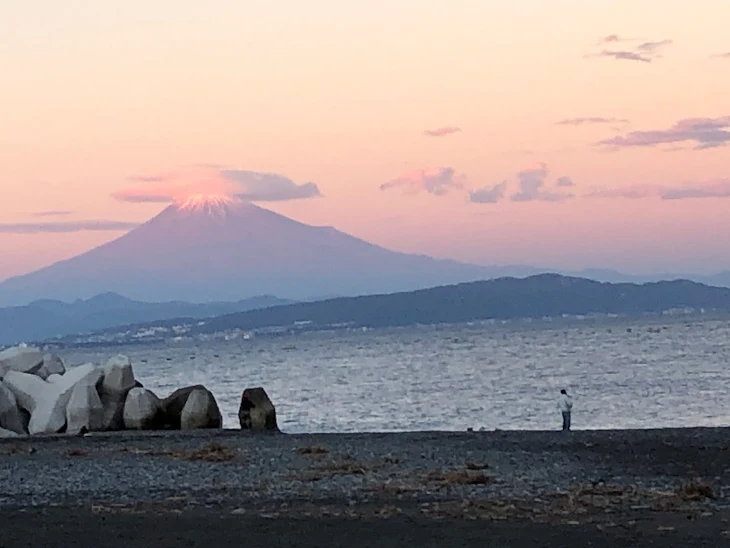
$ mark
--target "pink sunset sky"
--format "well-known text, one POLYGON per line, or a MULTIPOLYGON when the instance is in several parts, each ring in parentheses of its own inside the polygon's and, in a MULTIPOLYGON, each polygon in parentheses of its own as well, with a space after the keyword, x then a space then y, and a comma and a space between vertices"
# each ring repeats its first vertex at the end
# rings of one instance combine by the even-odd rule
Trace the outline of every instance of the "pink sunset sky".
POLYGON ((730 1, 616 0, 524 0, 518 3, 483 0, 257 1, 132 0, 113 2, 70 1, 7 1, 0 9, 0 186, 0 279, 32 270, 106 242, 159 212, 168 201, 190 191, 238 193, 266 207, 309 224, 328 225, 392 249, 485 264, 524 264, 561 269, 612 268, 631 273, 667 272, 706 273, 730 268, 730 141, 730 1))

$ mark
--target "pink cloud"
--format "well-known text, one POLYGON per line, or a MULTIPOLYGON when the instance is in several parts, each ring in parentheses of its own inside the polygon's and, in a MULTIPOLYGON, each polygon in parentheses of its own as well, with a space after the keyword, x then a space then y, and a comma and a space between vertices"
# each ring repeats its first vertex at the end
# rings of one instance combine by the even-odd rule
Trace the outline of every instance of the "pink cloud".
POLYGON ((694 142, 698 150, 724 146, 730 143, 730 115, 716 118, 690 118, 679 120, 669 128, 660 130, 638 131, 632 131, 622 136, 618 136, 598 142, 598 146, 608 146, 616 149, 634 147, 651 147, 664 144, 671 144, 685 142, 694 142))
POLYGON ((694 185, 687 185, 676 188, 665 188, 660 198, 667 200, 701 198, 726 198, 730 197, 730 178, 717 181, 694 185))
POLYGON ((425 130, 423 133, 428 136, 434 137, 438 137, 450 135, 461 131, 460 127, 452 126, 443 126, 445 127, 440 127, 433 130, 425 130))
POLYGON ((175 193, 169 189, 165 189, 159 188, 155 189, 145 188, 128 188, 111 194, 112 198, 118 201, 133 203, 170 203, 176 200, 175 193))
MULTIPOLYGON (((594 57, 609 57, 618 60, 634 61, 645 63, 650 63, 655 59, 662 58, 661 50, 673 44, 673 41, 668 39, 654 41, 646 41, 633 46, 625 46, 619 50, 610 50, 604 49, 597 53, 586 55, 587 58, 594 57)), ((615 44, 637 41, 634 39, 626 39, 614 34, 602 38, 599 42, 600 45, 615 44)))
POLYGON ((0 223, 0 233, 11 234, 29 234, 52 233, 71 233, 91 231, 126 231, 136 227, 140 223, 123 221, 105 220, 90 220, 88 221, 50 222, 32 223, 0 223))
POLYGON ((130 180, 140 182, 162 182, 166 180, 166 178, 162 176, 133 176, 128 179, 130 180))
MULTIPOLYGON (((546 163, 538 163, 517 173, 519 187, 519 191, 510 196, 511 200, 517 202, 535 201, 556 202, 565 200, 571 198, 573 195, 557 192, 546 185, 546 180, 549 172, 546 163)), ((556 187, 565 186, 558 182, 566 182, 569 178, 561 177, 556 183, 556 187)), ((569 184, 572 186, 572 179, 569 184)))
POLYGON ((322 196, 316 184, 310 182, 301 184, 297 184, 285 176, 271 173, 262 173, 237 169, 222 169, 218 167, 201 165, 165 175, 137 176, 129 179, 143 183, 115 192, 111 196, 116 200, 132 203, 162 203, 181 202, 191 195, 204 194, 214 194, 244 199, 250 201, 260 201, 264 202, 300 199, 322 196))
MULTIPOLYGON (((567 193, 565 189, 576 186, 571 177, 563 176, 559 177, 551 183, 548 182, 549 169, 546 163, 541 162, 532 165, 522 170, 517 173, 517 190, 508 196, 510 201, 517 202, 560 202, 573 198, 573 194, 567 193)), ((497 203, 507 197, 508 183, 505 181, 496 185, 478 188, 470 193, 469 201, 473 203, 488 204, 497 203)))
POLYGON ((606 43, 613 43, 623 41, 623 39, 616 34, 612 34, 605 37, 601 40, 601 42, 606 43))
POLYGON ((450 167, 429 167, 431 168, 414 169, 396 178, 381 185, 380 189, 385 191, 397 188, 402 188, 407 193, 412 194, 422 192, 427 192, 436 195, 442 195, 454 189, 461 189, 465 187, 467 183, 467 179, 465 175, 456 173, 454 169, 450 167))
POLYGON ((606 198, 616 198, 639 199, 660 196, 662 187, 657 185, 631 185, 629 186, 604 189, 592 192, 587 195, 587 197, 606 198))
POLYGON ((483 187, 470 192, 469 201, 473 203, 486 204, 496 203, 502 200, 505 196, 507 188, 507 181, 502 181, 504 182, 488 187, 483 187))
POLYGON ((657 198, 664 200, 696 199, 703 198, 730 198, 730 179, 721 179, 702 183, 687 183, 678 187, 658 185, 638 185, 605 189, 591 193, 587 197, 608 198, 619 198, 634 199, 657 198))
POLYGON ((663 40, 644 42, 638 45, 635 49, 642 51, 652 53, 659 49, 669 45, 673 45, 673 41, 668 39, 663 40))
POLYGON ((620 60, 637 61, 645 63, 651 63, 652 59, 649 57, 640 53, 631 51, 621 51, 603 50, 596 56, 603 57, 611 57, 616 60, 620 60))
POLYGON ((628 124, 629 120, 620 118, 610 117, 579 117, 575 118, 564 119, 555 123, 558 125, 580 126, 591 124, 628 124))
POLYGON ((73 212, 69 210, 50 210, 48 211, 41 211, 33 213, 33 217, 53 217, 68 216, 72 214, 73 212))
POLYGON ((236 195, 241 198, 252 201, 283 201, 312 198, 321 196, 318 186, 312 182, 297 184, 287 177, 273 173, 262 173, 237 169, 220 170, 220 175, 227 181, 237 183, 236 195))

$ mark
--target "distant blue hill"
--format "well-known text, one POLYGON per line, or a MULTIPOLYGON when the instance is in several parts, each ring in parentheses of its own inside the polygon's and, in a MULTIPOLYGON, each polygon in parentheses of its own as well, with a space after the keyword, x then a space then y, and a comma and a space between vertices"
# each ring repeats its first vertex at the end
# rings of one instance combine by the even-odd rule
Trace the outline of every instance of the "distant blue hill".
POLYGON ((39 340, 79 333, 95 331, 117 326, 158 321, 181 316, 198 319, 206 318, 272 306, 292 303, 295 301, 269 296, 260 296, 234 302, 218 302, 199 304, 177 301, 153 303, 132 300, 115 293, 104 293, 85 300, 77 300, 70 303, 48 299, 35 301, 26 306, 0 308, 0 345, 8 345, 26 341, 39 340))
MULTIPOLYGON (((228 314, 196 322, 189 318, 180 317, 162 321, 125 327, 125 331, 137 332, 154 327, 169 329, 173 326, 189 325, 188 336, 239 330, 247 331, 272 328, 290 328, 296 324, 305 324, 307 329, 326 329, 339 326, 380 328, 428 324, 459 323, 492 319, 499 320, 552 317, 602 315, 637 316, 648 314, 699 312, 730 314, 730 288, 709 286, 688 280, 679 280, 641 283, 611 283, 554 274, 542 274, 523 278, 506 277, 491 280, 436 287, 422 290, 356 297, 344 297, 312 302, 300 302, 228 314)), ((120 334, 121 329, 108 329, 106 335, 120 334)), ((75 344, 72 339, 58 342, 75 344)))
POLYGON ((600 314, 629 315, 658 314, 671 310, 688 309, 730 313, 730 288, 710 286, 689 280, 678 280, 640 283, 611 283, 554 274, 540 274, 523 278, 508 277, 391 294, 339 298, 314 302, 293 304, 231 314, 206 320, 204 324, 193 328, 193 333, 208 333, 237 329, 253 329, 271 326, 284 326, 299 322, 309 322, 316 326, 344 324, 372 327, 388 327, 421 324, 456 323, 492 319, 503 320, 600 314))

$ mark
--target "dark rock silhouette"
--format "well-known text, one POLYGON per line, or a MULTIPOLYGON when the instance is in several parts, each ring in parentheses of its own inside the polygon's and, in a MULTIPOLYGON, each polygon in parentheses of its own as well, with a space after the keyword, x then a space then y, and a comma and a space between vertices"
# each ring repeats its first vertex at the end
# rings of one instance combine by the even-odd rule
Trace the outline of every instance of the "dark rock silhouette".
POLYGON ((208 418, 198 425, 197 428, 222 428, 222 418, 214 397, 210 391, 202 385, 193 385, 176 390, 162 401, 162 408, 164 415, 164 419, 165 427, 171 429, 181 429, 182 425, 182 420, 181 420, 191 395, 197 391, 205 392, 209 397, 209 401, 204 411, 208 418), (204 423, 204 426, 199 425, 204 423))
POLYGON ((260 387, 247 388, 243 391, 238 415, 240 426, 242 430, 266 431, 278 431, 275 408, 264 389, 260 387))

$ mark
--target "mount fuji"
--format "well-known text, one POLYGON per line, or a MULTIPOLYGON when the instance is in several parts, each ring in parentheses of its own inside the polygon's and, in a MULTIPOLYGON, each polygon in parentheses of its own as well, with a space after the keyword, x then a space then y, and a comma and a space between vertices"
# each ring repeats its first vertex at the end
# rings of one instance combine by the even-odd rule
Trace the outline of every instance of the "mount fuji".
POLYGON ((195 302, 228 301, 262 295, 272 295, 292 299, 306 299, 329 295, 348 296, 403 291, 507 275, 528 275, 533 272, 516 273, 514 268, 492 268, 391 251, 329 227, 317 227, 301 223, 253 204, 224 196, 200 195, 167 207, 157 216, 120 237, 87 252, 28 274, 11 278, 0 284, 0 306, 18 305, 39 299, 84 300, 101 293, 113 292, 142 301, 182 300, 195 302))

